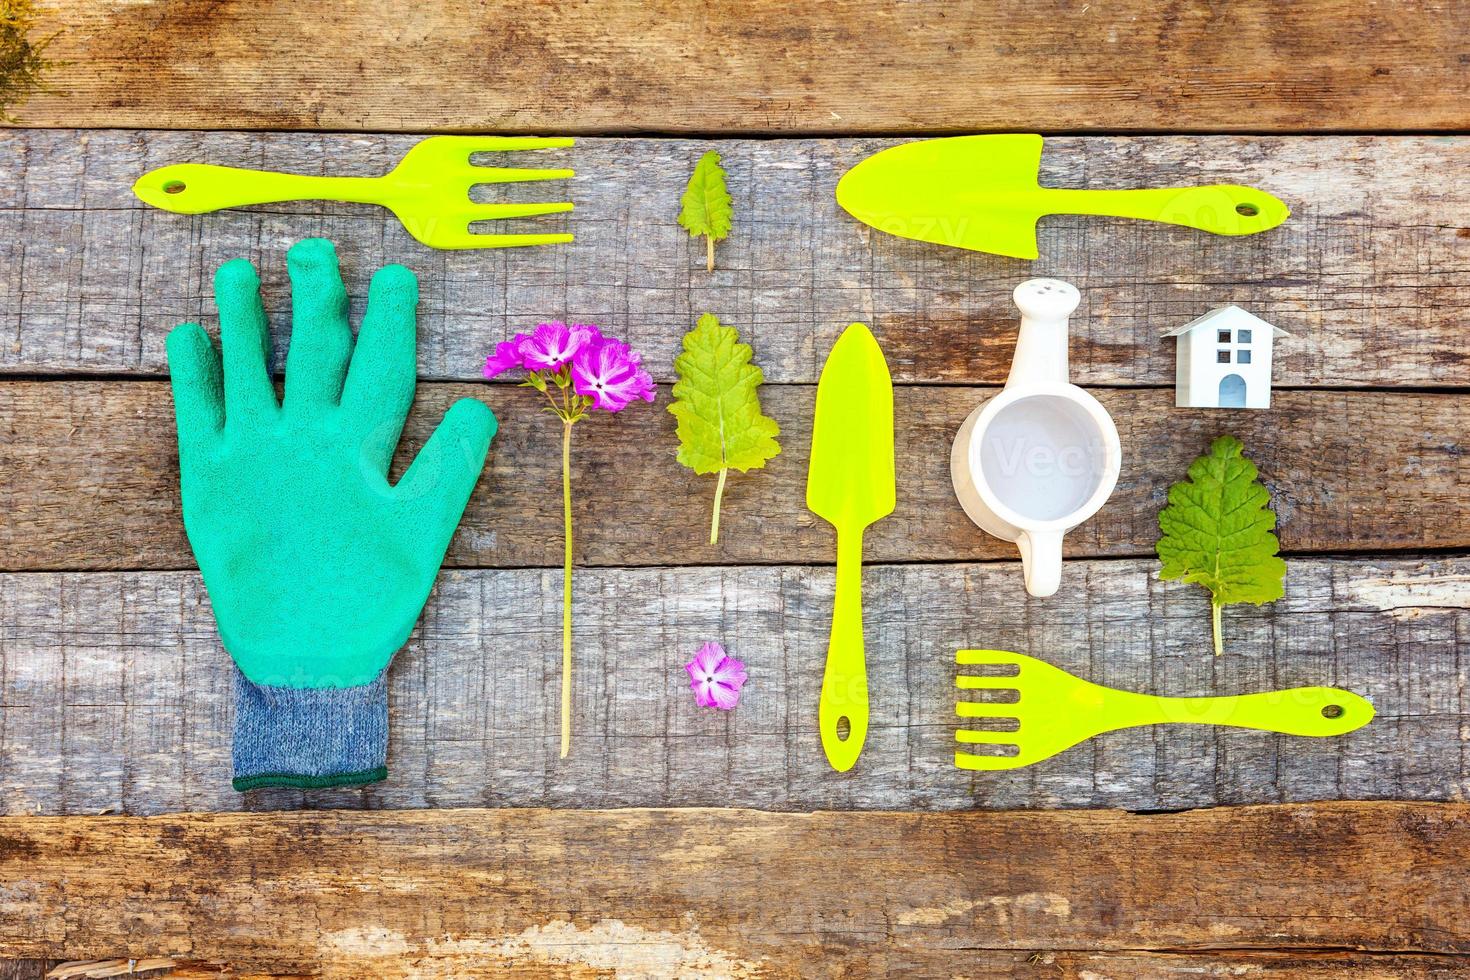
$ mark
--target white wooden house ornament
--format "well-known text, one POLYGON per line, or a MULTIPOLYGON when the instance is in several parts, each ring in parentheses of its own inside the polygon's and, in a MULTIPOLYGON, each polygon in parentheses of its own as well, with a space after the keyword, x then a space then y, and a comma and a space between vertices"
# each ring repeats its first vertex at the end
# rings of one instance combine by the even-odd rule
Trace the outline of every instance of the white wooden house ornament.
POLYGON ((1270 405, 1273 340, 1290 334, 1235 305, 1214 309, 1165 335, 1177 337, 1176 407, 1267 409, 1270 405))

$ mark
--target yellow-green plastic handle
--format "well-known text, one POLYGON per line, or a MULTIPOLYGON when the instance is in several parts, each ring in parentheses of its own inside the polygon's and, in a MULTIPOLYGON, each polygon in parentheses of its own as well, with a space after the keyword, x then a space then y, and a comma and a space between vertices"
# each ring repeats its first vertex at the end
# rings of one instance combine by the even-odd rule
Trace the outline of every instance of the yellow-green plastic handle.
POLYGON ((838 772, 850 771, 863 749, 868 728, 869 706, 862 609, 862 553, 863 525, 845 522, 837 526, 837 555, 834 612, 819 703, 819 726, 821 741, 829 764, 838 772))
POLYGON ((1277 226, 1286 220, 1290 213, 1285 204, 1273 195, 1248 186, 1222 184, 1190 187, 1126 190, 1041 188, 1037 190, 1043 212, 1057 214, 1100 215, 1146 220, 1185 226, 1221 235, 1236 236, 1252 234, 1277 226))
POLYGON ((133 190, 140 199, 151 206, 180 214, 198 214, 236 207, 279 202, 315 200, 383 204, 387 187, 381 177, 336 177, 292 174, 205 164, 186 163, 170 165, 150 171, 135 182, 133 190))
POLYGON ((1374 715, 1374 708, 1365 698, 1345 690, 1328 687, 1303 687, 1243 695, 1204 697, 1162 697, 1108 689, 1102 701, 1097 727, 1102 731, 1156 724, 1200 724, 1244 728, 1297 736, 1328 737, 1346 734, 1368 723, 1374 715))

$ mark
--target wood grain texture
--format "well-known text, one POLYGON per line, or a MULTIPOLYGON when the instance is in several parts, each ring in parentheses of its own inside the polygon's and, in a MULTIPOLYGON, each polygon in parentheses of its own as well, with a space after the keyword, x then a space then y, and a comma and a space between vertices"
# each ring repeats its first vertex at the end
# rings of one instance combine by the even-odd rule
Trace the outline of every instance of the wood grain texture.
POLYGON ((334 977, 456 976, 509 967, 558 975, 778 977, 964 975, 1005 953, 1040 953, 1033 976, 1057 975, 1055 959, 1077 963, 1079 952, 1115 951, 1146 960, 1151 949, 1208 955, 1211 949, 1282 951, 1307 959, 1313 948, 1364 949, 1390 953, 1462 954, 1470 949, 1469 890, 1461 859, 1470 845, 1470 806, 1359 803, 1256 807, 1159 815, 1119 813, 775 814, 751 810, 617 811, 460 810, 407 813, 180 814, 154 818, 7 818, 0 822, 1 952, 10 956, 157 954, 158 950, 334 977), (772 873, 782 881, 781 899, 772 901, 772 873))
POLYGON ((40 126, 307 129, 808 133, 985 130, 1414 130, 1466 128, 1468 11, 1453 0, 1367 6, 1350 0, 1149 3, 1010 0, 942 5, 843 0, 813 6, 768 0, 723 5, 634 0, 578 5, 524 1, 488 4, 458 0, 401 11, 360 0, 331 4, 303 17, 291 2, 124 3, 113 0, 73 0, 55 4, 43 30, 61 30, 51 54, 70 63, 51 74, 55 95, 37 97, 22 109, 23 123, 40 126))
MULTIPOLYGON (((826 352, 847 323, 860 319, 874 326, 898 382, 1003 383, 1017 326, 1011 290, 1026 277, 1051 274, 1079 285, 1084 299, 1072 325, 1072 377, 1080 385, 1173 385, 1175 343, 1164 332, 1216 306, 1237 302, 1292 333, 1277 348, 1277 386, 1470 388, 1468 251, 1470 199, 1470 137, 1284 138, 1238 137, 1063 138, 1048 141, 1042 176, 1057 186, 1129 187, 1224 182, 1258 185, 1284 198, 1295 212, 1286 225, 1262 235, 1231 239, 1157 224, 1098 218, 1048 217, 1040 229, 1043 259, 1032 263, 903 240, 873 231, 839 211, 832 194, 841 172, 892 140, 696 141, 591 139, 537 158, 575 166, 573 215, 514 223, 516 227, 572 228, 579 238, 572 246, 448 253, 420 247, 382 208, 345 205, 276 205, 191 218, 148 209, 129 192, 133 181, 150 168, 186 160, 310 172, 384 173, 414 141, 412 137, 279 134, 0 131, 0 158, 20 161, 0 174, 0 372, 163 374, 165 336, 180 320, 214 321, 211 279, 218 264, 242 255, 257 263, 276 319, 278 357, 286 341, 285 249, 299 238, 322 234, 338 244, 357 316, 373 269, 403 261, 421 275, 419 370, 425 378, 474 379, 493 344, 548 317, 590 320, 634 341, 661 380, 668 379, 680 336, 707 310, 740 329, 771 381, 814 383, 826 352), (703 247, 672 220, 694 159, 708 147, 722 152, 738 214, 712 275, 704 271, 703 247)), ((562 189, 538 183, 513 192, 534 201, 562 189)))
MULTIPOLYGON (((1125 452, 1118 488, 1102 512, 1065 538, 1074 556, 1152 556, 1158 536, 1157 514, 1170 487, 1217 434, 1232 432, 1244 441, 1273 495, 1283 547, 1294 553, 1470 547, 1470 461, 1461 438, 1470 428, 1470 399, 1460 395, 1327 391, 1277 391, 1271 412, 1176 410, 1169 389, 1099 389, 1096 393, 1115 418, 1125 452)), ((0 384, 0 416, 6 426, 0 456, 11 519, 0 524, 0 569, 193 568, 180 514, 172 401, 166 383, 67 380, 0 384)), ((781 424, 783 452, 764 470, 730 477, 718 547, 707 545, 714 481, 679 466, 667 385, 654 406, 637 405, 614 420, 597 416, 575 429, 576 555, 582 564, 608 566, 829 562, 834 548, 831 528, 804 507, 813 386, 766 386, 763 409, 781 424)), ((539 408, 536 393, 503 385, 425 384, 412 414, 398 471, 458 396, 483 397, 502 421, 488 467, 451 547, 448 564, 463 567, 558 567, 561 561, 560 430, 539 408)), ((953 495, 949 447, 964 417, 997 389, 909 386, 896 391, 899 508, 866 535, 867 556, 874 561, 1012 560, 1016 549, 976 529, 953 495)))
MULTIPOLYGON (((1214 950, 1206 952, 1125 952, 965 949, 907 950, 902 963, 904 976, 940 975, 965 980, 972 978, 1035 980, 1196 980, 1200 978, 1322 980, 1460 980, 1470 969, 1470 956, 1456 954, 1347 952, 1308 950, 1273 952, 1249 950, 1214 950)), ((668 948, 649 950, 641 945, 630 956, 589 939, 564 945, 559 956, 491 957, 489 963, 454 956, 444 963, 432 961, 458 977, 558 978, 618 977, 636 980, 662 980, 662 973, 648 967, 662 967, 668 948), (587 959, 607 963, 605 970, 587 965, 587 959)), ((135 977, 141 980, 293 980, 351 969, 352 963, 333 964, 305 973, 288 965, 277 967, 266 961, 242 966, 216 960, 169 959, 175 966, 158 971, 129 970, 129 959, 98 960, 92 972, 83 972, 84 962, 65 964, 52 960, 26 959, 0 960, 0 980, 81 980, 92 977, 135 977), (46 976, 54 967, 74 971, 46 976)), ((416 977, 439 975, 411 953, 388 970, 414 971, 416 977)), ((729 976, 706 968, 699 977, 729 976)), ((158 960, 135 960, 133 965, 144 965, 158 960)))
POLYGON ((231 677, 205 594, 195 572, 0 575, 0 811, 13 814, 95 814, 315 806, 385 808, 488 806, 746 806, 777 810, 931 809, 1112 806, 1140 810, 1347 798, 1461 800, 1470 794, 1466 645, 1470 630, 1470 558, 1425 561, 1291 561, 1286 599, 1265 607, 1230 607, 1225 614, 1226 655, 1211 656, 1207 594, 1194 587, 1158 583, 1152 561, 1073 562, 1057 597, 1027 599, 1016 564, 869 567, 864 584, 873 716, 865 754, 851 775, 831 772, 816 738, 815 713, 832 607, 831 567, 580 570, 576 573, 575 734, 570 760, 557 760, 561 580, 558 570, 444 572, 417 631, 390 672, 390 780, 367 789, 236 793, 229 788, 231 677), (1235 693, 1320 684, 1341 686, 1371 698, 1379 714, 1368 727, 1342 738, 1307 739, 1189 726, 1110 734, 1031 768, 998 774, 966 773, 953 768, 954 650, 977 645, 1028 652, 1106 685, 1165 694, 1235 693), (682 665, 707 640, 719 639, 751 674, 740 706, 730 715, 695 706, 682 665))

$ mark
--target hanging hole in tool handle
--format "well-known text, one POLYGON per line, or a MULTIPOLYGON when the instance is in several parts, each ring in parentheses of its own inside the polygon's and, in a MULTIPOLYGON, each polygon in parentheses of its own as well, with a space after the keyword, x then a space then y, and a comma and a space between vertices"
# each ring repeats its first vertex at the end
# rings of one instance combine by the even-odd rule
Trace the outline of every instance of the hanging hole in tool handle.
POLYGON ((1235 206, 1236 213, 1245 217, 1254 217, 1260 214, 1260 209, 1256 205, 1249 203, 1240 203, 1235 206))
POLYGON ((1341 705, 1335 704, 1329 704, 1322 707, 1321 712, 1322 716, 1329 719, 1341 718, 1344 713, 1344 709, 1341 705))
POLYGON ((835 727, 836 735, 839 741, 846 742, 851 733, 851 725, 849 717, 844 715, 837 719, 835 727))
POLYGON ((184 182, 176 180, 172 180, 164 183, 162 189, 165 193, 172 194, 177 194, 182 192, 187 188, 184 182))

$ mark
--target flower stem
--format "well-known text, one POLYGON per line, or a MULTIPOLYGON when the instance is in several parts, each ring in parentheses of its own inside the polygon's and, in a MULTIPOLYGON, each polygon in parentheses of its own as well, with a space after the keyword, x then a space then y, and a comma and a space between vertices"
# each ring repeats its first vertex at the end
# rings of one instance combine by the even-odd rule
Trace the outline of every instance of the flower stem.
POLYGON ((560 754, 563 759, 569 754, 571 729, 572 611, 572 563, 573 549, 570 468, 569 464, 572 427, 572 421, 564 421, 562 456, 563 512, 564 522, 563 643, 561 689, 561 743, 560 754))
POLYGON ((710 544, 716 544, 718 540, 721 504, 726 482, 728 468, 721 468, 719 473, 714 501, 710 540, 710 544))
POLYGON ((1222 604, 1212 602, 1212 620, 1214 651, 1215 655, 1220 656, 1222 652, 1222 620, 1221 616, 1222 604))
POLYGON ((707 272, 713 272, 715 265, 715 243, 713 237, 706 235, 707 251, 707 272))

